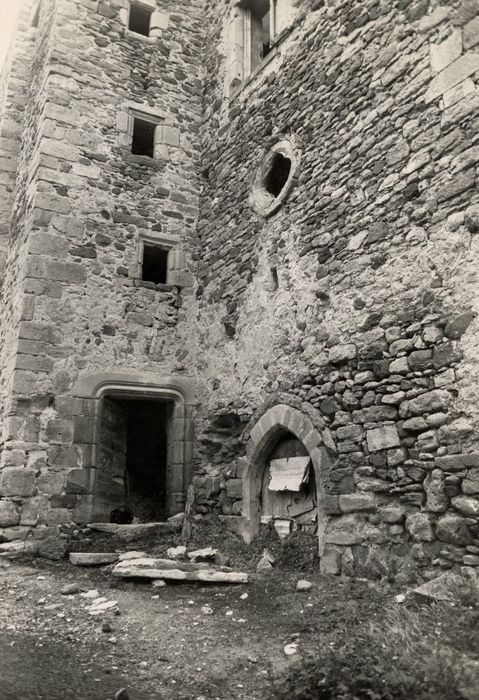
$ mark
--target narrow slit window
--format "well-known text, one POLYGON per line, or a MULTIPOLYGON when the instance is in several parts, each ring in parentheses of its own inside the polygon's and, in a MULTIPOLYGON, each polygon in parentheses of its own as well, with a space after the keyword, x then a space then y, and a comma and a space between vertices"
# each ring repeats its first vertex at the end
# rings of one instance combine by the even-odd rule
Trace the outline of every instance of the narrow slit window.
POLYGON ((134 116, 133 132, 132 147, 131 152, 134 154, 147 156, 153 159, 154 153, 155 132, 156 124, 134 116))
POLYGON ((143 250, 142 277, 143 281, 151 282, 157 284, 166 284, 168 276, 168 264, 169 250, 158 245, 145 243, 143 250))
POLYGON ((33 15, 31 22, 31 26, 34 28, 38 28, 39 24, 40 16, 40 2, 38 2, 33 15))
POLYGON ((152 12, 149 8, 144 7, 140 5, 132 4, 131 3, 129 15, 128 29, 135 33, 148 37, 150 33, 150 23, 152 12))
POLYGON ((262 48, 261 57, 264 58, 268 55, 272 47, 272 43, 270 31, 270 25, 271 17, 269 9, 262 18, 262 40, 263 44, 262 48))

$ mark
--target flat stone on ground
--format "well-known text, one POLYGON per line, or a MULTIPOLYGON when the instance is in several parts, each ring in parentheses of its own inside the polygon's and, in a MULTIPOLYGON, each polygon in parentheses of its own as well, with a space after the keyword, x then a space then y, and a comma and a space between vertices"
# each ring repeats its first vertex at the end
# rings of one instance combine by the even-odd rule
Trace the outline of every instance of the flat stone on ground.
POLYGON ((119 563, 113 570, 113 575, 122 578, 144 578, 181 581, 189 582, 197 581, 209 583, 248 583, 248 574, 241 572, 223 571, 203 568, 191 570, 186 570, 178 568, 158 568, 134 567, 132 561, 129 566, 124 566, 124 563, 119 563))
POLYGON ((118 557, 120 561, 126 561, 134 559, 144 558, 147 557, 146 553, 140 551, 136 551, 132 550, 127 552, 121 553, 118 557))
POLYGON ((467 578, 451 572, 448 572, 438 577, 419 586, 411 591, 411 595, 420 598, 424 598, 437 601, 453 601, 458 599, 465 586, 476 586, 479 596, 479 577, 467 578))
POLYGON ((82 552, 72 552, 69 556, 70 563, 76 566, 96 566, 113 563, 118 561, 119 555, 116 553, 104 553, 82 552))

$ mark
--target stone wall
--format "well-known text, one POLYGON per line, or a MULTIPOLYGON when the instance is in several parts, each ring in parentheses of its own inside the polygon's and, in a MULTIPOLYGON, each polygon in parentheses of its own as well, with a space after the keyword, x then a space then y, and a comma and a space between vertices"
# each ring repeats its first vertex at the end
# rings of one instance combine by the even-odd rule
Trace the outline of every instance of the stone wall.
POLYGON ((226 88, 231 58, 226 41, 234 3, 209 2, 205 90, 206 126, 202 134, 204 191, 199 226, 197 303, 199 318, 198 390, 204 409, 199 419, 196 487, 199 512, 217 511, 229 520, 244 509, 242 476, 249 470, 246 449, 249 433, 268 407, 281 403, 317 415, 334 468, 324 470, 322 514, 328 520, 321 541, 324 571, 359 573, 379 554, 384 568, 404 577, 417 568, 426 576, 455 565, 479 566, 479 464, 477 390, 479 367, 477 355, 478 194, 477 190, 479 77, 478 4, 470 0, 447 2, 398 0, 358 2, 296 2, 296 20, 255 75, 230 97, 226 88), (257 171, 270 147, 282 139, 293 139, 302 152, 291 195, 274 216, 264 219, 252 211, 250 196, 257 171))
POLYGON ((82 428, 93 405, 74 393, 78 377, 119 369, 153 375, 186 377, 191 373, 188 350, 191 298, 190 246, 196 230, 198 190, 198 127, 201 110, 200 59, 204 41, 200 2, 180 0, 173 9, 167 0, 149 2, 155 13, 155 30, 149 38, 127 31, 121 13, 125 3, 120 0, 42 0, 38 27, 26 30, 35 37, 15 195, 15 218, 10 229, 11 270, 7 274, 2 294, 11 311, 3 314, 5 421, 1 449, 0 496, 0 538, 4 540, 41 540, 56 535, 58 524, 70 522, 83 488, 67 476, 91 465, 89 452, 82 449, 82 428), (175 284, 154 285, 139 279, 139 251, 142 238, 176 240, 177 244, 175 284), (124 124, 131 108, 159 117, 154 159, 132 153, 124 124))
POLYGON ((479 493, 477 299, 479 209, 477 185, 478 140, 479 10, 476 0, 280 0, 275 45, 251 74, 241 73, 241 13, 233 0, 148 1, 153 13, 151 38, 128 32, 125 0, 42 0, 38 27, 29 27, 32 7, 26 2, 6 93, 0 135, 9 157, 0 163, 1 204, 9 235, 0 320, 3 416, 0 476, 0 548, 18 540, 44 553, 57 553, 60 526, 87 520, 92 513, 101 402, 125 388, 175 403, 167 474, 177 507, 191 478, 193 381, 198 394, 194 455, 196 513, 218 513, 230 527, 251 533, 257 487, 270 452, 286 431, 300 439, 311 456, 316 476, 322 570, 333 573, 393 575, 406 580, 417 571, 429 578, 445 567, 479 565, 479 493), (141 241, 177 241, 169 283, 157 286, 140 280, 141 241), (131 153, 133 113, 157 119, 153 159, 131 153), (268 169, 277 152, 289 154, 294 161, 279 199, 266 190, 268 169))

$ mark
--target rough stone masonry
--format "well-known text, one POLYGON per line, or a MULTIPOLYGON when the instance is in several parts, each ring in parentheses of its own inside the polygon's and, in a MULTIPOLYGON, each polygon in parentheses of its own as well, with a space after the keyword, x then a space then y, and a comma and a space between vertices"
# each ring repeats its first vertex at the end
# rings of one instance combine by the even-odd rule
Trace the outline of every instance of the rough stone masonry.
POLYGON ((182 511, 189 490, 195 513, 252 538, 259 529, 271 452, 286 435, 299 442, 310 457, 316 487, 317 527, 322 571, 335 574, 433 578, 446 568, 479 567, 478 323, 479 201, 477 181, 479 154, 479 5, 476 0, 178 0, 26 0, 0 94, 0 240, 5 259, 0 312, 2 424, 0 486, 0 549, 29 550, 58 557, 77 527, 93 519, 108 520, 128 499, 132 400, 163 404, 157 420, 166 436, 164 499, 166 516, 182 511), (147 252, 156 246, 168 258, 161 282, 145 279, 147 252))

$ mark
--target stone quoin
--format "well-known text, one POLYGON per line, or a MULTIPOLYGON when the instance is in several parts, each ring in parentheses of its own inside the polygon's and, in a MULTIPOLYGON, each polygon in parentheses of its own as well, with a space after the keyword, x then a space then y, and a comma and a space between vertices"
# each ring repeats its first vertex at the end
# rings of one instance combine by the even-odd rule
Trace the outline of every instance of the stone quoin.
POLYGON ((479 230, 479 4, 474 0, 119 0, 23 0, 13 44, 0 79, 0 432, 0 550, 16 547, 48 556, 63 556, 72 530, 88 522, 156 522, 183 512, 187 500, 192 512, 251 541, 263 525, 272 524, 281 536, 297 531, 317 535, 322 572, 355 576, 372 575, 379 569, 400 580, 479 565, 479 324, 478 320, 479 230))

